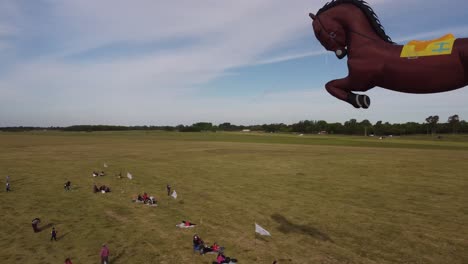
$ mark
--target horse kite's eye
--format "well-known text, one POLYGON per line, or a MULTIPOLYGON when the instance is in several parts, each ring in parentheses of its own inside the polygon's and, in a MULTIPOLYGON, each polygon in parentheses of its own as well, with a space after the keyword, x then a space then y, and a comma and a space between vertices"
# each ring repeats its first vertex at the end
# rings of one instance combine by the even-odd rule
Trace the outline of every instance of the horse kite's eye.
POLYGON ((330 32, 329 34, 330 38, 334 39, 336 37, 336 33, 334 32, 330 32))

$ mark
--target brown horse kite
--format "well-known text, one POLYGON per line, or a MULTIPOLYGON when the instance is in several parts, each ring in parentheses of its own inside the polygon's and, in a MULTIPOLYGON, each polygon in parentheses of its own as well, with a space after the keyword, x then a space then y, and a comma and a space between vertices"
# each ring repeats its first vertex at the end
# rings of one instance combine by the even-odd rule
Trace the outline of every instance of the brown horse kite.
POLYGON ((308 14, 313 20, 312 26, 316 37, 327 50, 335 52, 336 56, 341 59, 348 55, 348 65, 349 73, 346 78, 331 81, 326 84, 327 91, 338 99, 345 101, 357 108, 368 108, 370 104, 370 98, 366 95, 353 93, 353 91, 364 92, 376 86, 400 92, 422 94, 444 92, 460 88, 468 85, 468 38, 454 39, 450 42, 450 36, 429 42, 413 41, 409 43, 414 45, 409 57, 403 45, 396 45, 385 32, 377 16, 364 0, 333 0, 320 9, 316 14, 308 14), (445 42, 447 38, 449 42, 445 42))

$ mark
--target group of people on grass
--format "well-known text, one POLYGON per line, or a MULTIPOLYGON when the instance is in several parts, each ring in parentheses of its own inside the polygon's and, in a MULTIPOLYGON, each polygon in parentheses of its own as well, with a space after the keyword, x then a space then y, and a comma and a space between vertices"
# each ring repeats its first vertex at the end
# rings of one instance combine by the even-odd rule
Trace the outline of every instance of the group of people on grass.
MULTIPOLYGON (((208 253, 217 254, 216 263, 220 264, 229 263, 237 263, 237 260, 231 258, 224 255, 224 247, 220 247, 215 241, 212 246, 207 246, 203 240, 196 234, 193 237, 193 246, 194 252, 200 252, 201 255, 204 255, 208 253)), ((142 195, 138 194, 135 201, 140 202, 147 204, 157 204, 157 200, 153 196, 149 196, 145 191, 142 195)), ((101 264, 108 264, 109 250, 105 244, 103 244, 100 255, 101 259, 101 264)), ((94 193, 99 192, 105 193, 110 192, 110 188, 106 185, 102 185, 99 187, 94 183, 93 189, 94 193)), ((41 230, 38 225, 42 222, 39 218, 34 218, 32 221, 32 227, 34 232, 40 232, 41 230)), ((193 227, 197 224, 192 223, 189 221, 184 220, 178 225, 181 227, 193 227)), ((52 228, 50 241, 57 241, 57 235, 58 231, 53 226, 52 228)), ((64 189, 68 192, 71 188, 71 181, 67 181, 64 185, 64 189)), ((10 188, 9 181, 11 177, 7 176, 6 181, 6 191, 9 192, 10 188)), ((171 187, 168 183, 166 187, 168 197, 171 193, 171 187)), ((103 170, 101 173, 93 172, 93 177, 100 176, 104 176, 103 170)), ((73 264, 70 258, 65 259, 65 264, 73 264)))
POLYGON ((142 194, 144 195, 138 194, 135 200, 133 201, 138 202, 150 205, 157 205, 157 201, 155 197, 154 196, 150 196, 145 192, 142 194))
MULTIPOLYGON (((106 244, 103 244, 100 253, 100 263, 103 264, 109 264, 109 254, 110 252, 106 244)), ((73 264, 71 260, 71 258, 66 258, 64 264, 73 264)))
POLYGON ((105 176, 105 172, 103 171, 99 172, 93 171, 93 177, 101 176, 105 176))
POLYGON ((106 193, 111 192, 111 191, 110 187, 106 186, 107 185, 102 185, 98 188, 96 184, 94 184, 93 191, 95 193, 99 192, 106 193))
POLYGON ((229 257, 224 256, 224 247, 220 247, 215 241, 212 246, 207 246, 201 237, 196 234, 193 237, 193 248, 194 252, 200 252, 200 255, 204 255, 208 253, 215 254, 217 254, 216 263, 220 264, 231 263, 237 263, 237 260, 229 257))

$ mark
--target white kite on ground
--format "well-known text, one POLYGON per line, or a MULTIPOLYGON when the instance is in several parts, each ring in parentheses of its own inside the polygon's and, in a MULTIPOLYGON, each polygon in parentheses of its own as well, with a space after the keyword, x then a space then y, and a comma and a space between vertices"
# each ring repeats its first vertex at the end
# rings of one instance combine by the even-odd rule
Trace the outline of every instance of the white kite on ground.
POLYGON ((174 190, 171 195, 174 199, 177 199, 177 194, 175 190, 174 190))
POLYGON ((259 235, 270 236, 272 235, 266 230, 256 223, 255 224, 255 232, 261 234, 259 235))
POLYGON ((128 171, 127 173, 127 178, 131 180, 133 179, 133 177, 128 171))

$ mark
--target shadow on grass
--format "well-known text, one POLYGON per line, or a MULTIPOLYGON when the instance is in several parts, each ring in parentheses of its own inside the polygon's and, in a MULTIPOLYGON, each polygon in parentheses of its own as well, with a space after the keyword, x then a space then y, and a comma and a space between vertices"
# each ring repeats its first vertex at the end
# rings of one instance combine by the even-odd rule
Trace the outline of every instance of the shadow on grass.
POLYGON ((265 242, 268 242, 268 239, 267 239, 263 236, 259 234, 255 233, 255 239, 261 240, 265 242))
POLYGON ((111 259, 109 262, 109 264, 112 264, 117 263, 118 260, 124 255, 125 251, 125 250, 121 252, 116 256, 112 258, 111 259))
POLYGON ((42 232, 42 231, 50 228, 54 226, 54 224, 52 223, 48 223, 47 225, 40 227, 38 227, 38 232, 42 232))
POLYGON ((294 233, 305 234, 320 240, 324 241, 328 241, 334 243, 334 241, 326 234, 311 226, 303 225, 298 225, 291 222, 285 217, 283 215, 279 214, 273 214, 271 217, 273 220, 280 224, 279 231, 286 234, 289 233, 294 233))
POLYGON ((57 240, 62 240, 65 236, 69 234, 71 232, 66 232, 68 233, 65 233, 61 235, 57 236, 57 240))

